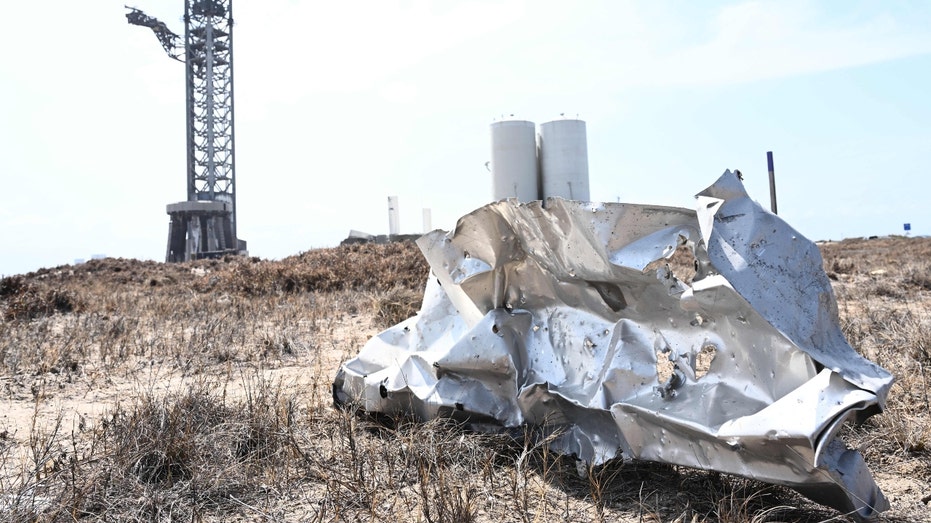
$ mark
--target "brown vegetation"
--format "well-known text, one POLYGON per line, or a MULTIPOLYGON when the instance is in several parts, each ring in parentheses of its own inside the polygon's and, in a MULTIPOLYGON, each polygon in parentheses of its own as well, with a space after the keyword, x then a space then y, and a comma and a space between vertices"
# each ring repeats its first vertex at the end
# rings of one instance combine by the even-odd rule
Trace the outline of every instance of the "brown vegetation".
MULTIPOLYGON (((509 434, 473 434, 448 421, 373 420, 331 408, 330 383, 339 363, 355 355, 368 338, 417 309, 428 269, 415 246, 408 244, 360 245, 311 251, 279 261, 233 258, 170 265, 115 258, 0 279, 0 375, 5 412, 0 415, 0 520, 17 521, 415 521, 438 522, 496 521, 821 521, 842 516, 807 502, 789 490, 729 476, 661 465, 616 463, 581 471, 573 459, 548 452, 545 437, 527 431, 509 434)), ((928 401, 928 368, 931 363, 931 240, 892 238, 822 244, 826 271, 834 282, 844 329, 853 346, 897 375, 886 412, 845 433, 849 445, 860 447, 894 507, 885 517, 893 521, 927 521, 931 470, 931 418, 928 401)))

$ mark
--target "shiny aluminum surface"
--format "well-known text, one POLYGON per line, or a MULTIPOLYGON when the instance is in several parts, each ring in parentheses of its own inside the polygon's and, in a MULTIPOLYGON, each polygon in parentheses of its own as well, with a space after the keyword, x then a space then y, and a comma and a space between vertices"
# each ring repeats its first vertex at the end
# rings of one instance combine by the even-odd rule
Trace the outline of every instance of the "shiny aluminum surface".
POLYGON ((858 451, 850 450, 836 436, 843 422, 880 413, 892 382, 891 374, 854 352, 840 330, 835 299, 816 246, 749 198, 737 176, 728 171, 697 197, 697 210, 641 205, 554 200, 522 204, 512 199, 489 204, 461 218, 454 232, 433 231, 417 241, 432 268, 420 313, 370 339, 358 356, 341 366, 334 384, 334 399, 376 413, 412 413, 424 419, 447 415, 490 430, 532 423, 558 432, 553 448, 597 465, 613 458, 649 460, 725 472, 792 487, 815 501, 866 520, 889 507, 858 451), (693 250, 697 272, 689 284, 679 279, 665 262, 683 244, 693 250))

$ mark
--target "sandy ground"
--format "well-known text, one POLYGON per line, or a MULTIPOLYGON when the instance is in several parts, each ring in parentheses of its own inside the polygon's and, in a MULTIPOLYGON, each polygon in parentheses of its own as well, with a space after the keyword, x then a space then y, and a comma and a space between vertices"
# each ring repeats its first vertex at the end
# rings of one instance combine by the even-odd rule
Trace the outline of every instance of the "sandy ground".
POLYGON ((317 348, 299 350, 291 357, 258 365, 253 362, 218 364, 198 369, 197 373, 185 373, 169 362, 157 362, 138 359, 127 363, 116 372, 103 370, 90 361, 80 366, 78 372, 4 375, 0 377, 0 442, 11 443, 9 458, 5 462, 6 473, 29 464, 30 436, 33 432, 48 433, 59 423, 59 433, 68 434, 90 431, 111 413, 120 402, 128 402, 144 393, 153 393, 157 396, 184 390, 187 386, 200 382, 220 383, 231 397, 241 396, 247 388, 260 379, 282 384, 310 401, 330 404, 329 384, 342 362, 354 356, 361 344, 379 331, 370 314, 348 314, 328 325, 327 343, 316 343, 317 348))

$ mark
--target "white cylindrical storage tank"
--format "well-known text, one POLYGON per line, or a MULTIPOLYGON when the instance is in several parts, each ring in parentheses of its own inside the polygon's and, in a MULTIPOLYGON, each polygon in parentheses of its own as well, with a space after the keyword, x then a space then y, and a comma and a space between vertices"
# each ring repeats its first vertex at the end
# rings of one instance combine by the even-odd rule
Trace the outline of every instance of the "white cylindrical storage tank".
POLYGON ((586 126, 584 121, 575 119, 565 119, 545 123, 540 126, 540 166, 543 198, 556 197, 573 200, 590 201, 586 126))
POLYGON ((492 183, 492 196, 494 201, 509 198, 516 198, 523 203, 539 199, 538 170, 535 124, 528 121, 510 120, 497 122, 491 125, 492 156, 491 161, 492 183))
POLYGON ((400 233, 399 217, 398 196, 389 196, 388 199, 389 229, 389 235, 399 235, 400 233))

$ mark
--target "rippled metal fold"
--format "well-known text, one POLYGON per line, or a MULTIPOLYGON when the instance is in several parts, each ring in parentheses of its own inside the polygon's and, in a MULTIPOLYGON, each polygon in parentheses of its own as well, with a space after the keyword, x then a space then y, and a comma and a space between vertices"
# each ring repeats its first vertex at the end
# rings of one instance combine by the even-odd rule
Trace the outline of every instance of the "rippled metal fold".
POLYGON ((893 376, 853 351, 840 330, 835 299, 817 246, 750 199, 738 177, 726 171, 714 184, 697 195, 697 209, 560 200, 523 204, 510 200, 489 204, 461 218, 453 232, 433 231, 417 241, 432 269, 420 313, 372 338, 355 358, 341 366, 334 383, 334 399, 375 413, 412 413, 424 419, 447 415, 487 429, 531 424, 559 429, 553 448, 596 465, 613 458, 649 460, 723 472, 792 487, 818 502, 866 520, 889 507, 858 451, 850 450, 835 436, 846 419, 862 420, 882 410, 893 376), (692 248, 697 272, 689 284, 679 279, 665 262, 682 245, 692 248))

